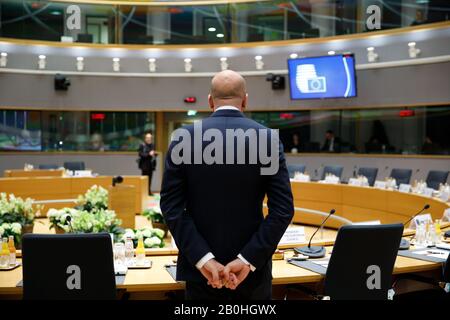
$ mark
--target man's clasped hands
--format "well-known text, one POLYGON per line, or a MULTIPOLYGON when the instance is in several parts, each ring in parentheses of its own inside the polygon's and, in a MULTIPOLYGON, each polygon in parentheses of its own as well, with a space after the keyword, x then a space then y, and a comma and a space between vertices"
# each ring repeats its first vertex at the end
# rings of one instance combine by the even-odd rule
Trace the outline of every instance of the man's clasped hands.
POLYGON ((200 271, 204 277, 208 280, 208 284, 214 288, 220 289, 224 287, 229 289, 234 290, 246 279, 250 272, 250 266, 244 263, 241 259, 237 258, 224 266, 215 259, 211 259, 204 264, 200 271))

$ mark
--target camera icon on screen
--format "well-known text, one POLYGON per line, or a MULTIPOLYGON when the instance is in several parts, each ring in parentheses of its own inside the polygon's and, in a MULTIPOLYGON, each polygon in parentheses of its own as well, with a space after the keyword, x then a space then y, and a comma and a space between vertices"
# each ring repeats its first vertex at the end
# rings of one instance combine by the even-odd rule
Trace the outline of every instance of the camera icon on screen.
POLYGON ((311 93, 321 93, 326 92, 326 78, 324 77, 315 77, 317 78, 308 79, 308 92, 311 93))
POLYGON ((305 93, 324 93, 327 91, 326 80, 325 76, 317 76, 315 66, 316 65, 310 64, 297 65, 296 80, 296 84, 300 92, 305 93))

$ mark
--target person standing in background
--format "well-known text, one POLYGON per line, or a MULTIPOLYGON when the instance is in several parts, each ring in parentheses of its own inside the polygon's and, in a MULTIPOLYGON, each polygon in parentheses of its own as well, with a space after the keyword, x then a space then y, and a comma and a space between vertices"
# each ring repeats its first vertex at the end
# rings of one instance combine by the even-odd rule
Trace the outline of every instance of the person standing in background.
POLYGON ((340 152, 340 138, 335 136, 334 132, 331 130, 327 130, 326 132, 325 139, 324 143, 321 149, 322 152, 340 152))
POLYGON ((156 165, 156 155, 153 142, 153 137, 151 132, 146 132, 144 136, 144 143, 140 144, 138 151, 139 157, 139 168, 142 172, 142 175, 148 176, 148 191, 150 196, 153 195, 151 191, 152 175, 155 169, 156 165))

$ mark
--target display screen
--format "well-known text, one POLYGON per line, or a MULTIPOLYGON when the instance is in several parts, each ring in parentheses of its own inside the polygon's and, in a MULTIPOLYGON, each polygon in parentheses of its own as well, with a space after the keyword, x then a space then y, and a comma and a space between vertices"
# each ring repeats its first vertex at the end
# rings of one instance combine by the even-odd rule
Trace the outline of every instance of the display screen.
POLYGON ((351 54, 345 54, 343 55, 333 55, 317 57, 312 57, 293 59, 288 59, 288 65, 290 88, 291 99, 295 100, 300 99, 344 98, 356 97, 356 82, 354 62, 354 56, 351 54))

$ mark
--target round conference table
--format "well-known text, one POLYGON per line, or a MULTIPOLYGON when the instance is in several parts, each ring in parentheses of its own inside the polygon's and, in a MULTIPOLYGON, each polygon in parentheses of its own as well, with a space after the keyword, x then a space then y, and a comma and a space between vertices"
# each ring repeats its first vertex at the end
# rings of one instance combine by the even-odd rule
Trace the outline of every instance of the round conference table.
MULTIPOLYGON (((323 215, 316 215, 310 212, 303 212, 302 209, 316 210, 325 213, 332 209, 336 209, 336 216, 355 222, 373 220, 378 220, 382 223, 402 222, 421 209, 426 204, 430 204, 430 209, 426 211, 435 219, 441 218, 444 212, 450 205, 438 199, 408 193, 364 187, 359 187, 340 184, 334 185, 311 182, 291 182, 296 210, 294 222, 305 225, 306 242, 281 248, 285 250, 285 258, 294 253, 288 247, 306 246, 310 236, 316 229, 313 225, 319 224, 323 219, 323 215)), ((163 299, 167 292, 182 290, 185 284, 176 282, 165 269, 166 265, 175 264, 177 251, 175 248, 147 249, 147 254, 153 263, 152 269, 129 270, 123 282, 118 284, 116 288, 128 291, 132 298, 138 298, 163 299)), ((273 260, 273 282, 274 288, 282 288, 290 284, 313 284, 323 280, 323 275, 290 264, 283 260, 273 260)), ((409 273, 426 273, 438 277, 441 267, 441 263, 430 262, 398 256, 394 268, 394 275, 409 273)), ((9 271, 0 271, 0 298, 17 298, 21 296, 22 288, 17 286, 22 278, 22 267, 9 271)), ((334 230, 344 223, 338 219, 331 219, 323 234, 323 238, 318 237, 312 243, 316 245, 326 245, 329 252, 338 232, 334 230)), ((40 223, 36 223, 34 233, 54 233, 48 227, 48 221, 45 217, 40 223)), ((143 216, 136 216, 136 226, 141 227, 149 223, 143 216)), ((443 226, 448 228, 448 223, 443 226)))

